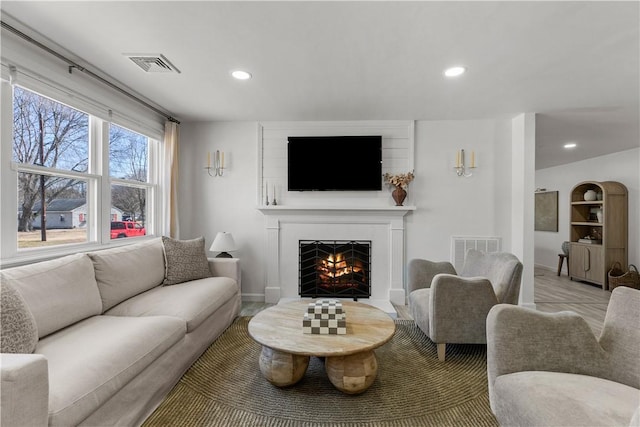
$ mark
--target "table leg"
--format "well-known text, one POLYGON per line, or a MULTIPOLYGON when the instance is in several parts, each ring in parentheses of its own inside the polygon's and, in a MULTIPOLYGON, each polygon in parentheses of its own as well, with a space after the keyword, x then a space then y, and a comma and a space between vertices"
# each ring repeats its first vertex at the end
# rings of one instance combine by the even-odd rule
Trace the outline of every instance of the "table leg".
POLYGON ((307 369, 309 362, 309 356, 302 356, 283 352, 263 346, 259 361, 260 370, 265 378, 274 385, 280 387, 285 387, 297 383, 304 375, 307 369))
POLYGON ((561 255, 559 255, 558 258, 559 258, 558 261, 557 276, 560 276, 561 274, 562 267, 564 259, 565 258, 561 255))
POLYGON ((339 390, 347 394, 358 394, 367 390, 374 381, 377 375, 377 360, 373 351, 371 350, 345 356, 327 357, 325 361, 325 368, 330 381, 339 390))

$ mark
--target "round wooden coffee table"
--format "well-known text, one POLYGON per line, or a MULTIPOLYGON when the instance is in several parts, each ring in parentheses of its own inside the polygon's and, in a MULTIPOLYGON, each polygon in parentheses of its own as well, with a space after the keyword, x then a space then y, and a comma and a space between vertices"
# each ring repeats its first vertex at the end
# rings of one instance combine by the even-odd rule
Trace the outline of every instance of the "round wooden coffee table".
POLYGON ((302 326, 303 317, 308 305, 312 300, 300 300, 271 307, 260 312, 249 321, 248 331, 251 337, 263 346, 259 363, 262 374, 274 385, 282 387, 294 384, 302 378, 308 366, 310 356, 324 357, 327 374, 333 385, 344 393, 357 394, 364 392, 375 380, 378 368, 377 361, 373 350, 383 345, 391 339, 395 331, 395 324, 389 315, 377 308, 361 303, 346 301, 342 302, 346 317, 346 325, 347 333, 343 335, 304 334, 302 326))

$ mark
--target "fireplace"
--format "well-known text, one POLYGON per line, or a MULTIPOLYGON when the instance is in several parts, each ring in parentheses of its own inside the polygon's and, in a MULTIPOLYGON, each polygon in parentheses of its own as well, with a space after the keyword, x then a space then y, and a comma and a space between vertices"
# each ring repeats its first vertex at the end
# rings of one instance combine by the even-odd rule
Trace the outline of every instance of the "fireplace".
POLYGON ((371 257, 371 241, 300 240, 299 245, 299 295, 303 297, 340 297, 358 299, 371 297, 370 275, 371 257))

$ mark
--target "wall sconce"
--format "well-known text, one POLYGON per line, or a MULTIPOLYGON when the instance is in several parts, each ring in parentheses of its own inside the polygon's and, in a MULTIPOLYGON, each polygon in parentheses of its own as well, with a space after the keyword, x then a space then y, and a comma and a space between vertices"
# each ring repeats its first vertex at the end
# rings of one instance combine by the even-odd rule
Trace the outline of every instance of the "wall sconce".
POLYGON ((456 153, 456 165, 454 168, 458 177, 463 177, 461 176, 468 177, 472 176, 472 172, 467 169, 476 169, 475 160, 475 151, 472 151, 471 154, 470 165, 467 167, 465 164, 465 150, 463 149, 456 153))
POLYGON ((205 168, 210 176, 223 176, 223 172, 225 168, 224 165, 224 152, 220 152, 219 150, 214 151, 213 166, 211 160, 211 152, 208 152, 207 161, 207 167, 205 168), (211 172, 213 168, 213 173, 211 172))
POLYGON ((232 251, 238 250, 231 233, 223 232, 218 232, 209 250, 213 252, 221 252, 215 258, 232 258, 232 255, 227 252, 232 251))

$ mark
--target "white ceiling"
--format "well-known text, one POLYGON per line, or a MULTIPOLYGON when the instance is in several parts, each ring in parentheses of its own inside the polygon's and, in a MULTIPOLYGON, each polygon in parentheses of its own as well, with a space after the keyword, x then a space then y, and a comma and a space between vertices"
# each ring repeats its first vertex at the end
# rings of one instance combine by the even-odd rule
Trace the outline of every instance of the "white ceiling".
POLYGON ((510 117, 522 112, 537 112, 536 169, 549 167, 639 146, 640 48, 639 2, 321 2, 109 1, 34 2, 4 0, 0 4, 5 22, 28 26, 65 49, 79 62, 104 73, 182 121, 239 120, 456 120, 510 117), (164 54, 182 73, 178 74, 143 73, 124 53, 164 54), (467 74, 451 81, 441 76, 444 68, 458 63, 467 67, 467 74), (253 79, 242 82, 230 78, 230 71, 240 68, 253 73, 253 79), (569 153, 560 146, 571 140, 579 145, 569 153))

